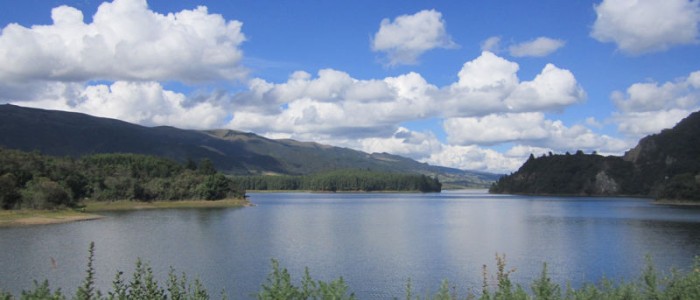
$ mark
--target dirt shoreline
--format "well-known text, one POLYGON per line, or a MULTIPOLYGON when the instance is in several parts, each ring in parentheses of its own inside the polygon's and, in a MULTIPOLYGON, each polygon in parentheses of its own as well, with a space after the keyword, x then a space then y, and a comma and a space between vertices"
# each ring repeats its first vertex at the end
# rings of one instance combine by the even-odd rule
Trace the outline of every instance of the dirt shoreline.
POLYGON ((101 202, 89 202, 85 203, 85 207, 79 210, 66 209, 56 210, 30 210, 0 211, 0 227, 10 227, 25 226, 46 225, 93 220, 104 218, 99 212, 151 209, 201 208, 217 208, 240 207, 253 206, 247 199, 226 199, 215 201, 200 200, 143 202, 127 201, 101 202))
POLYGON ((79 212, 68 210, 50 211, 40 210, 36 211, 22 210, 24 211, 12 212, 4 212, 0 213, 0 227, 30 226, 39 225, 44 225, 93 220, 103 218, 101 215, 79 212))
POLYGON ((84 211, 91 213, 98 213, 104 211, 140 210, 147 209, 158 209, 181 208, 217 208, 240 207, 247 207, 253 205, 246 199, 225 199, 223 200, 210 201, 208 200, 196 200, 166 201, 140 202, 124 200, 122 201, 100 202, 87 202, 84 211))
POLYGON ((700 202, 696 201, 692 201, 674 200, 655 200, 653 203, 657 205, 679 206, 698 207, 700 207, 700 202))

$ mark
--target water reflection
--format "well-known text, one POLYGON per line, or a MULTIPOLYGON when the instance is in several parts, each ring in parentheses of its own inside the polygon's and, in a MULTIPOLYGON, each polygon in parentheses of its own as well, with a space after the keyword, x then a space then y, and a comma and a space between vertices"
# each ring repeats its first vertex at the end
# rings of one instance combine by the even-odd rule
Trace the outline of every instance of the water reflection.
POLYGON ((603 276, 614 278, 636 276, 643 265, 645 254, 652 254, 659 269, 686 268, 700 251, 700 209, 656 206, 643 199, 497 196, 471 192, 448 192, 440 194, 254 194, 250 197, 258 206, 241 209, 182 209, 109 213, 108 218, 94 221, 50 226, 0 229, 0 286, 15 293, 31 287, 31 280, 47 278, 52 284, 69 291, 81 283, 88 243, 96 241, 98 283, 105 291, 117 270, 130 272, 137 257, 150 262, 159 278, 164 278, 170 266, 203 280, 213 296, 223 289, 239 300, 258 290, 270 270, 270 258, 276 258, 299 278, 307 265, 316 279, 330 280, 342 276, 360 298, 389 298, 402 295, 406 280, 410 276, 419 295, 436 289, 442 279, 449 279, 459 285, 478 289, 481 285, 481 265, 488 264, 493 273, 494 253, 506 253, 509 265, 519 269, 512 277, 517 281, 528 285, 546 261, 555 280, 576 286, 585 281, 597 281, 603 276))

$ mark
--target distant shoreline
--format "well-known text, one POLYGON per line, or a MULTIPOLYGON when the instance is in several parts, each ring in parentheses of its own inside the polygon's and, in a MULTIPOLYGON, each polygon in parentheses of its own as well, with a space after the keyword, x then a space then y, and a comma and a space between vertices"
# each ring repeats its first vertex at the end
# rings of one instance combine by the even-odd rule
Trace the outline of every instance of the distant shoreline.
POLYGON ((245 207, 253 205, 246 199, 226 199, 217 201, 199 200, 167 201, 142 202, 125 200, 119 201, 111 201, 99 202, 93 201, 85 203, 85 207, 79 210, 68 209, 52 210, 14 210, 0 211, 0 227, 17 227, 58 224, 73 222, 94 220, 104 218, 99 212, 118 211, 127 211, 149 209, 197 208, 216 208, 245 207))
POLYGON ((680 200, 656 200, 652 202, 657 205, 679 206, 696 207, 700 207, 700 202, 696 201, 680 200))
POLYGON ((258 194, 275 193, 308 193, 331 194, 365 194, 363 193, 372 194, 379 193, 398 194, 402 193, 411 194, 419 194, 423 193, 427 194, 432 193, 440 193, 438 192, 424 192, 411 190, 403 191, 384 190, 368 191, 361 191, 363 190, 355 191, 344 191, 346 190, 338 191, 334 191, 312 190, 246 190, 246 193, 258 194))

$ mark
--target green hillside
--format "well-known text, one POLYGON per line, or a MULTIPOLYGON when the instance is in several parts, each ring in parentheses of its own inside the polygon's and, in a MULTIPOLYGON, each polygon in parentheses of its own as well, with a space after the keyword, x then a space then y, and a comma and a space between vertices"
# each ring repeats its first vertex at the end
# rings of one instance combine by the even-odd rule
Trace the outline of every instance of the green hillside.
POLYGON ((552 155, 536 158, 531 156, 516 173, 502 177, 491 187, 490 192, 495 193, 579 195, 627 195, 649 197, 665 200, 700 201, 700 112, 695 112, 680 122, 674 127, 641 139, 637 146, 625 153, 624 157, 588 155, 578 152, 573 155, 552 155))
POLYGON ((428 165, 404 157, 383 153, 370 154, 350 149, 299 141, 268 139, 254 134, 228 130, 210 130, 206 131, 186 130, 170 127, 146 127, 106 118, 100 118, 78 113, 44 110, 7 105, 0 105, 0 146, 27 151, 37 150, 48 155, 79 157, 99 153, 130 153, 159 156, 183 163, 189 160, 198 161, 204 159, 210 160, 219 171, 232 175, 263 175, 267 174, 304 175, 350 169, 385 172, 422 174, 431 177, 436 177, 448 187, 487 187, 497 179, 498 175, 428 165))

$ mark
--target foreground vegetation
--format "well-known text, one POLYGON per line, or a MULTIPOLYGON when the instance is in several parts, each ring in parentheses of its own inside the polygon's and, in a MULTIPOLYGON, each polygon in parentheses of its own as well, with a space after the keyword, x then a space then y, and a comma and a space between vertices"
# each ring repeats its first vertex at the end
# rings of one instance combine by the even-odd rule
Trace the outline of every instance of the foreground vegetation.
POLYGON ((378 191, 441 192, 442 185, 438 179, 419 174, 406 174, 360 170, 340 170, 329 172, 300 176, 247 176, 236 177, 236 181, 245 189, 263 191, 272 190, 276 191, 285 190, 328 191, 333 192, 344 192, 363 191, 367 192, 378 191))
MULTIPOLYGON (((497 254, 495 278, 490 276, 486 264, 482 268, 483 283, 479 290, 470 289, 467 295, 458 295, 456 286, 444 281, 434 294, 426 294, 423 299, 478 299, 482 300, 499 299, 572 299, 700 299, 700 257, 696 258, 692 269, 687 273, 673 271, 667 275, 661 275, 654 268, 650 258, 647 259, 647 266, 637 280, 615 282, 604 279, 598 284, 587 283, 577 290, 568 286, 564 288, 550 279, 545 263, 539 277, 532 282, 528 288, 512 282, 510 276, 516 269, 507 269, 505 257, 497 254), (495 286, 489 283, 495 279, 495 286)), ((158 282, 151 267, 138 258, 132 277, 127 279, 122 271, 116 274, 110 291, 104 293, 95 287, 94 244, 91 242, 85 278, 74 295, 66 295, 59 289, 51 290, 48 281, 34 282, 34 289, 22 291, 18 298, 11 294, 0 290, 0 300, 21 299, 77 299, 81 300, 94 299, 193 299, 201 300, 214 298, 204 287, 202 282, 197 279, 189 281, 186 274, 178 275, 172 267, 164 284, 158 282)), ((280 266, 278 261, 272 259, 272 270, 258 292, 251 298, 276 300, 289 299, 352 299, 356 298, 342 277, 332 281, 320 281, 312 279, 307 267, 299 283, 295 283, 288 270, 280 266)), ((421 299, 421 295, 416 295, 409 278, 404 295, 400 297, 408 300, 421 299)), ((222 291, 219 298, 226 299, 226 293, 222 291)))
POLYGON ((79 159, 54 157, 42 155, 36 152, 25 152, 0 148, 0 208, 5 209, 52 209, 64 207, 75 208, 85 199, 93 201, 112 201, 121 200, 144 201, 167 201, 196 199, 215 200, 230 198, 242 198, 245 193, 233 180, 216 171, 210 161, 204 160, 197 164, 191 161, 184 165, 168 159, 134 154, 101 154, 86 156, 79 159))

